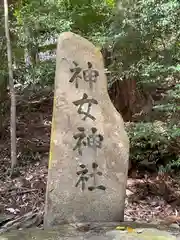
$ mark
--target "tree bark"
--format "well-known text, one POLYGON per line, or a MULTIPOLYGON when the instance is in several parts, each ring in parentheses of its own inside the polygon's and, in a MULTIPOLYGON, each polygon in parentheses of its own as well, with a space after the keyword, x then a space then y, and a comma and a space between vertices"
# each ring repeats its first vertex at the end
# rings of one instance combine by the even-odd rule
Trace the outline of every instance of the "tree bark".
POLYGON ((9 25, 8 8, 8 4, 7 0, 4 0, 4 12, 5 28, 5 32, 7 44, 7 49, 8 63, 9 81, 10 92, 11 102, 11 114, 10 112, 11 117, 10 122, 11 144, 11 168, 14 169, 14 168, 17 164, 16 147, 16 99, 14 85, 13 76, 12 57, 11 46, 9 30, 9 25))

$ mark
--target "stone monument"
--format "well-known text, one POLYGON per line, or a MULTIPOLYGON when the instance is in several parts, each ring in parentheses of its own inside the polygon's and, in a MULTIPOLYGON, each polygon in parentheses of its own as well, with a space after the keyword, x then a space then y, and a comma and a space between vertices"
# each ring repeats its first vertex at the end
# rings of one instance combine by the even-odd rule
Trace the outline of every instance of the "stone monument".
POLYGON ((87 40, 71 32, 67 32, 60 35, 57 46, 56 65, 55 87, 50 153, 44 224, 45 229, 54 225, 78 222, 84 223, 91 222, 123 221, 124 214, 125 194, 128 168, 129 146, 129 141, 125 131, 123 119, 114 107, 108 95, 107 88, 107 80, 104 71, 103 59, 99 50, 91 43, 87 40))

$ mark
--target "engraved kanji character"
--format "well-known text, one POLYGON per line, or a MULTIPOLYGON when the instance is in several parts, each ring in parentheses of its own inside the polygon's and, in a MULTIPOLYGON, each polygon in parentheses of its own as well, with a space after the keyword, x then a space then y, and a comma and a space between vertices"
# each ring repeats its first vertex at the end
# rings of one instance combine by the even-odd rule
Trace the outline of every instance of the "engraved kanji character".
POLYGON ((89 176, 93 178, 93 186, 89 186, 88 189, 90 191, 92 191, 96 189, 104 190, 105 192, 106 188, 106 187, 102 185, 98 185, 97 187, 96 181, 96 177, 97 175, 102 176, 102 172, 101 172, 97 170, 98 166, 99 165, 95 162, 93 162, 92 165, 93 173, 89 174, 89 176))
POLYGON ((78 62, 77 64, 74 60, 73 62, 75 66, 74 68, 70 68, 70 70, 73 74, 74 73, 70 79, 69 82, 71 82, 71 83, 75 81, 75 87, 78 88, 78 80, 83 78, 82 77, 80 74, 80 73, 82 69, 83 68, 79 67, 78 62))
POLYGON ((88 181, 89 177, 85 175, 88 173, 88 170, 84 164, 81 164, 80 167, 82 170, 81 170, 76 173, 79 177, 80 176, 75 186, 75 187, 79 187, 77 186, 81 183, 82 184, 81 187, 82 191, 86 190, 85 189, 85 183, 88 181))
POLYGON ((88 64, 88 69, 83 70, 83 77, 86 82, 89 82, 89 85, 92 90, 93 87, 93 82, 94 84, 97 80, 98 75, 99 77, 99 72, 95 69, 92 68, 92 63, 90 62, 86 63, 88 64))
POLYGON ((90 114, 90 112, 92 104, 98 104, 97 100, 93 99, 94 98, 88 99, 88 96, 85 92, 83 95, 83 98, 79 100, 73 102, 73 103, 75 106, 79 106, 78 111, 79 114, 83 114, 85 115, 82 120, 86 120, 87 117, 91 118, 93 120, 97 119, 96 118, 90 114), (83 108, 84 103, 85 105, 87 102, 88 106, 87 112, 83 111, 82 106, 83 108))
POLYGON ((94 126, 92 129, 91 127, 92 134, 87 137, 87 140, 88 146, 93 147, 101 148, 102 146, 102 142, 104 138, 103 137, 101 134, 96 134, 97 130, 94 126))
POLYGON ((74 137, 74 139, 78 139, 76 144, 74 148, 73 147, 74 152, 77 148, 78 149, 78 153, 82 156, 82 145, 86 146, 86 144, 87 146, 86 141, 83 140, 86 136, 84 127, 79 127, 77 128, 80 132, 76 134, 72 137, 74 137))

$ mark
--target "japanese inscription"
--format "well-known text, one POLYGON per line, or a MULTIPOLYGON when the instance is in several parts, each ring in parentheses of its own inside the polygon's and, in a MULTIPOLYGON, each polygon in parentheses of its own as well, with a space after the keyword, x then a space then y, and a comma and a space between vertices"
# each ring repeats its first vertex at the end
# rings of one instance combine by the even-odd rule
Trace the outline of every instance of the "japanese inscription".
POLYGON ((87 142, 89 147, 93 147, 100 148, 102 147, 102 142, 104 138, 103 137, 101 134, 96 134, 97 130, 94 126, 92 129, 91 127, 92 134, 87 137, 87 142))
POLYGON ((79 114, 83 114, 84 116, 82 120, 86 120, 87 116, 88 117, 93 120, 97 119, 92 115, 90 113, 91 108, 92 104, 98 104, 97 100, 96 100, 92 98, 89 98, 88 100, 88 95, 85 93, 84 92, 82 99, 75 101, 72 103, 76 106, 79 106, 78 111, 79 114), (84 104, 88 104, 88 106, 87 111, 85 111, 83 110, 83 106, 84 104))
POLYGON ((82 79, 82 75, 81 77, 80 73, 82 70, 83 69, 78 66, 78 62, 77 64, 74 60, 73 63, 75 66, 74 68, 70 68, 70 70, 73 74, 69 81, 71 83, 73 83, 75 80, 75 86, 77 89, 79 85, 78 84, 79 79, 82 79))
POLYGON ((80 170, 76 173, 79 177, 79 178, 75 186, 78 187, 79 184, 81 184, 81 188, 83 192, 85 189, 85 183, 88 181, 89 177, 87 176, 88 170, 84 164, 81 164, 80 166, 81 170, 80 170))
MULTIPOLYGON (((98 131, 96 127, 91 127, 91 134, 86 135, 85 131, 86 131, 84 127, 78 127, 78 132, 73 135, 73 137, 76 141, 76 145, 74 146, 73 151, 77 151, 82 157, 82 152, 84 147, 90 147, 95 150, 102 147, 102 143, 104 139, 102 135, 97 133, 98 131)), ((98 170, 98 166, 94 158, 92 165, 92 170, 91 174, 85 164, 79 164, 80 170, 76 172, 78 179, 75 185, 75 187, 81 186, 82 191, 84 191, 86 187, 86 184, 91 178, 93 183, 86 188, 90 191, 94 191, 95 189, 106 190, 105 186, 97 184, 97 176, 102 176, 102 172, 98 170)), ((91 62, 87 62, 87 69, 82 69, 77 62, 73 61, 73 67, 69 69, 73 74, 68 82, 75 83, 75 87, 78 88, 79 86, 79 81, 83 79, 84 81, 89 83, 90 90, 97 81, 99 73, 96 69, 94 69, 91 62)), ((97 119, 91 113, 91 109, 93 104, 97 105, 98 101, 93 98, 89 98, 85 92, 80 100, 73 101, 73 104, 78 107, 77 113, 83 116, 82 120, 86 120, 88 118, 94 121, 97 119)))
POLYGON ((78 150, 79 155, 83 156, 82 155, 82 147, 87 145, 86 141, 84 139, 86 136, 84 127, 78 127, 79 133, 78 133, 73 136, 75 140, 76 138, 77 140, 77 142, 74 148, 73 147, 74 152, 76 150, 78 150))
POLYGON ((85 81, 90 83, 89 84, 90 89, 94 88, 93 87, 93 82, 94 84, 97 80, 98 75, 99 77, 99 72, 95 69, 93 69, 92 64, 91 62, 86 63, 88 64, 88 69, 83 70, 83 76, 85 81))
POLYGON ((105 190, 106 190, 106 187, 102 185, 97 185, 96 180, 97 175, 102 176, 102 172, 101 172, 97 170, 98 166, 99 165, 95 162, 93 162, 92 165, 93 172, 90 174, 90 177, 93 178, 93 185, 89 186, 88 189, 90 191, 92 191, 96 189, 105 190))
POLYGON ((82 157, 82 148, 86 146, 96 148, 101 148, 102 146, 102 142, 104 138, 103 137, 101 134, 97 134, 97 129, 93 127, 92 129, 91 127, 92 134, 86 136, 85 132, 85 128, 83 127, 79 127, 77 128, 79 132, 73 135, 74 139, 78 139, 77 140, 75 147, 73 149, 74 151, 77 150, 80 156, 81 155, 82 157))
POLYGON ((93 180, 93 184, 90 186, 88 186, 88 190, 91 191, 95 190, 96 189, 104 190, 105 192, 106 188, 106 187, 102 185, 97 185, 97 175, 100 176, 102 176, 102 172, 101 172, 97 170, 98 166, 99 165, 95 162, 93 162, 92 165, 93 172, 92 173, 88 173, 88 169, 87 168, 84 164, 80 164, 80 166, 78 166, 82 169, 76 172, 78 173, 76 173, 79 177, 77 182, 75 186, 76 187, 78 187, 81 183, 81 190, 84 191, 86 186, 86 184, 91 177, 93 180))
POLYGON ((75 87, 78 88, 79 86, 79 80, 83 79, 84 81, 89 83, 89 86, 91 90, 93 87, 93 83, 96 83, 98 78, 99 74, 98 70, 94 69, 91 62, 87 62, 88 68, 83 70, 79 65, 77 62, 73 61, 73 63, 74 67, 71 67, 70 70, 73 74, 70 79, 69 82, 71 83, 75 82, 75 87))

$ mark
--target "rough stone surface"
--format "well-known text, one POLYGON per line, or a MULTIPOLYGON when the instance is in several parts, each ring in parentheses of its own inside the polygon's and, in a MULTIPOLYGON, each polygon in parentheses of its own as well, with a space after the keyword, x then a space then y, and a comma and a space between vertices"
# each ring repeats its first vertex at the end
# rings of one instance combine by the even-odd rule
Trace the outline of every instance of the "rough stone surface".
POLYGON ((106 235, 113 238, 113 240, 122 240, 120 239, 127 240, 125 239, 130 240, 176 240, 177 238, 171 234, 166 231, 161 231, 156 229, 150 228, 148 229, 135 229, 134 232, 130 233, 126 231, 120 231, 114 230, 116 231, 110 231, 106 233, 106 235))
POLYGON ((72 222, 115 221, 122 221, 124 213, 125 192, 127 179, 129 148, 129 141, 124 128, 124 123, 121 117, 112 104, 107 92, 107 80, 104 71, 104 66, 102 56, 99 50, 91 43, 87 40, 75 34, 69 32, 61 34, 58 41, 56 62, 55 90, 51 139, 51 144, 49 165, 48 180, 44 226, 46 228, 55 225, 72 222), (81 78, 74 79, 75 74, 72 70, 75 66, 74 61, 79 65, 81 78), (80 100, 84 97, 91 101, 91 105, 85 104, 81 108, 76 101, 80 100), (74 149, 80 137, 79 133, 84 134, 82 149, 74 149), (85 177, 85 189, 82 191, 82 181, 80 181, 78 186, 75 186, 78 182, 79 177, 85 177), (86 78, 89 72, 95 75, 93 77, 94 82, 90 82, 91 78, 86 78), (95 141, 93 145, 92 129, 96 137, 95 141), (84 175, 78 174, 76 172, 84 170, 84 175), (90 117, 80 112, 88 113, 88 106, 90 117), (92 189, 93 186, 101 188, 92 189), (88 62, 91 69, 88 70, 88 62), (89 173, 86 173, 86 167, 89 173), (95 172, 97 172, 94 179, 95 172))
POLYGON ((124 231, 116 230, 110 228, 110 229, 106 226, 103 231, 98 232, 96 228, 96 231, 82 232, 78 232, 78 231, 72 228, 72 226, 68 226, 64 225, 57 229, 46 230, 32 229, 18 231, 18 230, 14 231, 4 234, 0 235, 0 240, 180 240, 180 236, 179 238, 180 233, 171 233, 167 231, 169 230, 160 230, 153 228, 139 228, 133 229, 133 232, 124 231))

